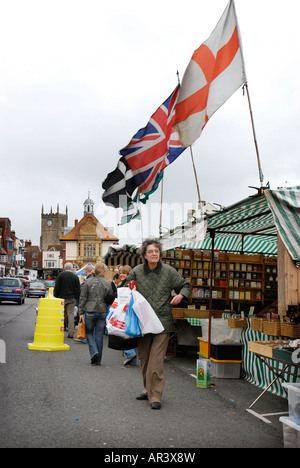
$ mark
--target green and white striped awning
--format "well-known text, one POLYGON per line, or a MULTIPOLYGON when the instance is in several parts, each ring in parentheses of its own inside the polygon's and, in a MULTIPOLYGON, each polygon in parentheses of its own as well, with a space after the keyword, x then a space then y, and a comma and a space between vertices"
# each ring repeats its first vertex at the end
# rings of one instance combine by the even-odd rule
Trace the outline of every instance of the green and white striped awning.
POLYGON ((277 255, 277 235, 279 234, 292 257, 296 261, 300 261, 300 187, 288 189, 266 190, 262 193, 243 200, 212 215, 207 215, 207 232, 204 241, 183 244, 181 248, 192 249, 211 249, 212 243, 211 234, 215 234, 214 246, 215 250, 250 253, 261 253, 267 255, 277 255))
POLYGON ((273 214, 276 227, 281 238, 292 258, 299 263, 300 260, 300 187, 295 188, 272 190, 265 191, 265 196, 273 214))
POLYGON ((110 267, 115 267, 119 265, 128 265, 133 267, 141 263, 140 250, 140 246, 130 245, 126 245, 122 246, 118 245, 111 245, 108 250, 108 251, 103 258, 103 262, 110 267))

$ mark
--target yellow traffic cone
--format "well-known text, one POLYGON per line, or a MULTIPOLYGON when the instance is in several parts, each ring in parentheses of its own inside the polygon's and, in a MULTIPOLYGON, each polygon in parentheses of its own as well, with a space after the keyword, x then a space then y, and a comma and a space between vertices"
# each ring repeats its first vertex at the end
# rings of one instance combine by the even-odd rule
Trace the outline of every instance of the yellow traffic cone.
POLYGON ((48 296, 39 300, 38 307, 38 312, 36 326, 34 336, 34 343, 28 343, 28 350, 53 351, 69 350, 69 346, 64 343, 64 299, 54 298, 52 292, 54 288, 50 288, 48 296))

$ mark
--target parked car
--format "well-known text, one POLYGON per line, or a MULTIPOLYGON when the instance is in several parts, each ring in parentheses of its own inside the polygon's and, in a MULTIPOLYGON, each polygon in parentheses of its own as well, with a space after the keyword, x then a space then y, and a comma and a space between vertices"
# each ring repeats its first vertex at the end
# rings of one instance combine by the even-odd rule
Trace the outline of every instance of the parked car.
POLYGON ((3 301, 11 301, 16 302, 21 305, 25 302, 25 290, 23 282, 19 278, 7 277, 0 277, 0 303, 3 301))
POLYGON ((34 281, 35 282, 31 282, 28 289, 27 290, 27 297, 31 297, 29 296, 36 297, 45 297, 46 295, 46 287, 42 282, 34 281))

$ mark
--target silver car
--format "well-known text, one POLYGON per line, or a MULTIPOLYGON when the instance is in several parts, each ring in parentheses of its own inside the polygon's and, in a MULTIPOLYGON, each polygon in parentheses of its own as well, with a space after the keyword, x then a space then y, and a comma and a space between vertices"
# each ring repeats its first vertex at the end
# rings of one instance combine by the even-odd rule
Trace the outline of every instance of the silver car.
POLYGON ((46 295, 46 288, 44 284, 41 282, 35 281, 30 283, 28 288, 27 291, 27 296, 30 297, 30 296, 35 297, 45 297, 46 295))

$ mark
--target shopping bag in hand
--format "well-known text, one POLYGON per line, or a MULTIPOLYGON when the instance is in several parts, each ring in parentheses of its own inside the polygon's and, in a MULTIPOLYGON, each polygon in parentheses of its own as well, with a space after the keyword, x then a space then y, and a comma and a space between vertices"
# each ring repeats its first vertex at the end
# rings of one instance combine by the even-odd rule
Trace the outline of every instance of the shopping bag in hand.
POLYGON ((135 337, 141 336, 142 334, 138 318, 134 310, 134 298, 132 292, 131 295, 126 314, 125 321, 125 333, 130 336, 135 337))
POLYGON ((79 323, 78 324, 77 339, 85 339, 86 337, 86 332, 85 325, 83 319, 83 315, 80 315, 79 323))
POLYGON ((108 313, 106 317, 106 326, 108 335, 112 335, 119 336, 125 339, 130 337, 125 333, 125 319, 130 298, 131 292, 129 288, 118 288, 117 294, 118 296, 114 301, 110 307, 108 313))
POLYGON ((133 290, 132 295, 134 299, 133 308, 139 320, 139 324, 143 335, 150 333, 154 334, 158 334, 164 332, 164 328, 160 320, 151 306, 145 298, 137 291, 133 290))

